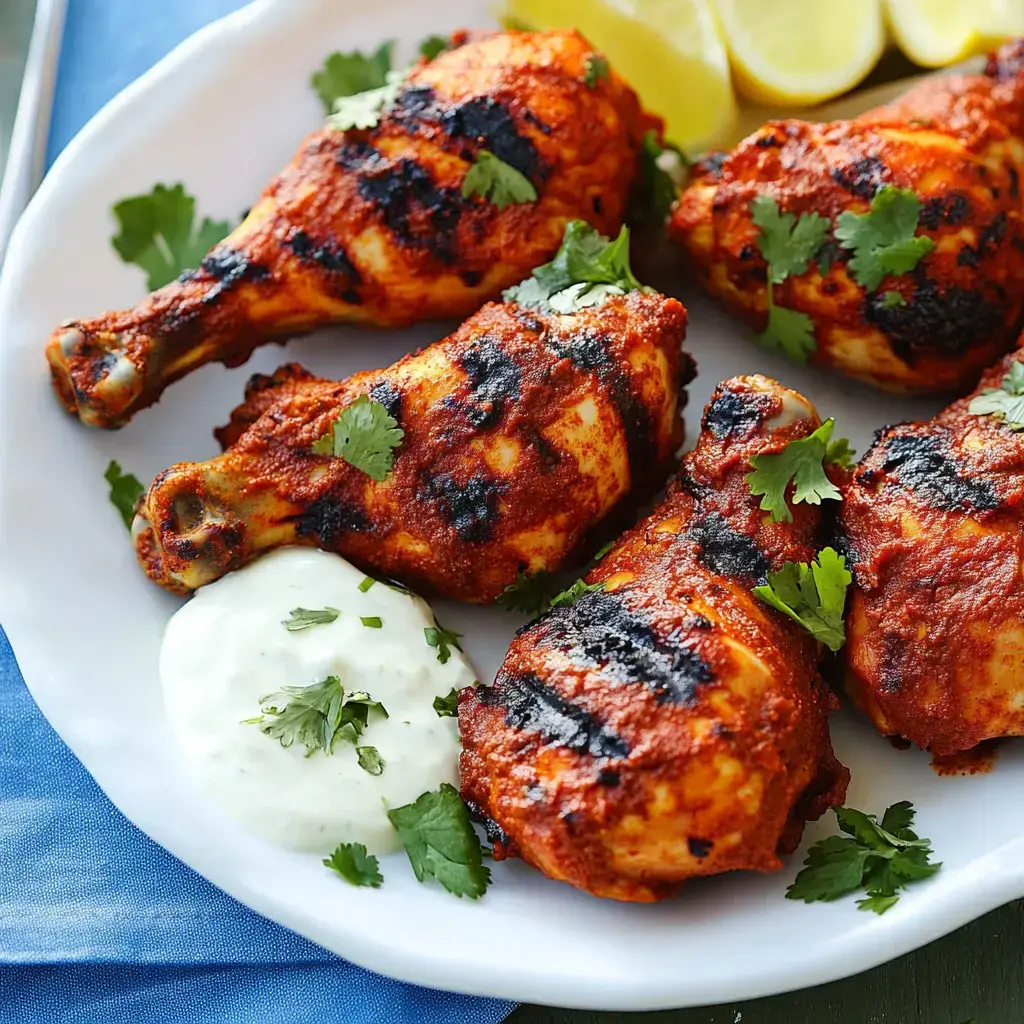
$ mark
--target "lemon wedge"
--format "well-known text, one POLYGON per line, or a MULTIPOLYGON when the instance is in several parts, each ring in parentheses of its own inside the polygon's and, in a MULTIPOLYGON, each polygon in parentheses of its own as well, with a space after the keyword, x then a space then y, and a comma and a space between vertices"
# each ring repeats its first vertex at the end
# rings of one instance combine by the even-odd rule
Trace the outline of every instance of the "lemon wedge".
POLYGON ((728 136, 735 117, 735 103, 726 51, 710 0, 508 0, 507 22, 538 29, 577 28, 594 46, 606 55, 612 67, 634 87, 646 108, 666 119, 666 136, 688 153, 696 154, 728 136))
POLYGON ((992 48, 1006 38, 1024 34, 1024 5, 1017 0, 886 0, 887 13, 892 32, 901 50, 918 64, 930 67, 944 66, 992 48))
POLYGON ((854 87, 873 69, 884 49, 886 37, 880 0, 716 0, 738 89, 749 98, 759 102, 809 105, 829 99, 854 87))

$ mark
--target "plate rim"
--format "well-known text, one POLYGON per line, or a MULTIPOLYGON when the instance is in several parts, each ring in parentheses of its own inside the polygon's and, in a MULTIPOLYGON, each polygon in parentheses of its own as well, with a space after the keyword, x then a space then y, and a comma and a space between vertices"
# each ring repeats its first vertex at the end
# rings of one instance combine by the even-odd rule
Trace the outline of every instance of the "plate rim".
MULTIPOLYGON (((115 806, 143 832, 213 884, 244 905, 360 966, 426 987, 589 1010, 654 1010, 737 1002, 830 982, 868 970, 939 938, 1000 905, 1024 895, 1024 835, 1011 840, 972 863, 978 869, 970 884, 960 884, 941 898, 919 899, 901 915, 857 930, 858 939, 846 938, 837 950, 830 942, 808 952, 807 959, 784 968, 747 971, 726 992, 709 990, 707 983, 681 973, 653 985, 648 977, 637 985, 609 978, 582 991, 573 976, 545 974, 528 976, 497 961, 489 970, 469 977, 459 963, 434 951, 426 941, 416 954, 397 952, 384 941, 369 938, 356 927, 333 921, 330 931, 315 916, 266 891, 256 891, 195 840, 163 822, 158 808, 136 798, 117 772, 88 764, 95 742, 62 717, 56 693, 35 681, 65 675, 55 655, 29 639, 35 634, 31 606, 17 599, 17 587, 3 582, 12 576, 4 506, 0 501, 0 616, 28 689, 46 718, 115 806)), ((95 136, 169 82, 194 60, 217 61, 217 46, 228 36, 236 36, 235 45, 252 45, 245 33, 268 33, 277 18, 294 18, 317 0, 257 0, 199 29, 104 106, 78 133, 58 157, 13 232, 0 281, 0 323, 11 301, 13 270, 31 250, 30 238, 35 221, 95 136)), ((7 454, 0 447, 0 499, 7 494, 7 454)), ((0 395, 7 384, 7 360, 0 354, 0 395)), ((0 436, 6 421, 6 403, 0 402, 0 436)))

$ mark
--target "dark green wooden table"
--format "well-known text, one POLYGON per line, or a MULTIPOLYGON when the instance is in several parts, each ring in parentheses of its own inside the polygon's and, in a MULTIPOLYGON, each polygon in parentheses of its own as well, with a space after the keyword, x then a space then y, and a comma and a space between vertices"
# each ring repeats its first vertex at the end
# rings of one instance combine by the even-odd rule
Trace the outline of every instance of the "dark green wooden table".
POLYGON ((1015 901, 919 951, 849 979, 808 990, 748 1002, 732 1003, 725 1001, 714 1007, 637 1014, 573 1011, 522 1005, 508 1020, 508 1024, 714 1024, 966 1024, 1024 1024, 1024 904, 1015 901))

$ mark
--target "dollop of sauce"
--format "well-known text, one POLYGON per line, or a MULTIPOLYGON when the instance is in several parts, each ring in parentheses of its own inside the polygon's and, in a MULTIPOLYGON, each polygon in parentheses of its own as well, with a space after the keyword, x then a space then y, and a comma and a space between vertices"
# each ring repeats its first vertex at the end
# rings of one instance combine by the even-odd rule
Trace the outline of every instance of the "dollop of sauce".
POLYGON ((203 588, 168 621, 161 650, 160 673, 166 709, 176 741, 201 788, 243 826, 286 848, 327 853, 339 842, 362 842, 371 852, 383 854, 401 848, 385 809, 406 804, 446 781, 457 787, 459 743, 456 717, 439 717, 432 702, 474 682, 474 674, 463 654, 453 646, 444 665, 424 634, 436 622, 429 606, 420 598, 373 581, 339 556, 307 548, 282 548, 203 588), (262 699, 287 687, 307 687, 331 676, 337 676, 346 693, 364 692, 385 707, 388 717, 372 712, 357 745, 375 747, 385 765, 377 776, 360 766, 355 744, 338 738, 330 755, 319 749, 310 754, 300 741, 286 748, 249 719, 260 716, 262 699), (283 624, 294 609, 337 609, 335 620, 292 631, 283 624))

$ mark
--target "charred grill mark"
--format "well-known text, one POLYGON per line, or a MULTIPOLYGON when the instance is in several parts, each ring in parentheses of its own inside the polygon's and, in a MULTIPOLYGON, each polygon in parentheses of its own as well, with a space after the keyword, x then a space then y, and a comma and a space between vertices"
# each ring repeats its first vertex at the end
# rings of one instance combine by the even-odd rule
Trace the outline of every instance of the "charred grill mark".
POLYGON ((934 507, 944 511, 990 510, 998 507, 998 500, 990 482, 985 480, 973 480, 961 475, 948 447, 938 436, 896 435, 888 436, 882 447, 883 468, 895 484, 919 495, 934 507))
POLYGON ((402 394, 398 387, 389 379, 384 378, 374 384, 369 391, 369 396, 372 401, 377 402, 383 406, 388 415, 397 421, 401 421, 402 405, 402 394))
POLYGON ((423 487, 425 495, 436 502, 442 515, 454 528, 459 538, 468 543, 482 543, 492 538, 499 516, 497 505, 499 496, 507 490, 507 484, 481 476, 472 476, 464 483, 459 483, 450 473, 441 473, 426 477, 423 487))
POLYGON ((602 768, 598 774, 597 781, 599 785, 611 788, 616 787, 621 784, 621 777, 619 772, 611 769, 602 768))
POLYGON ((369 524, 362 510, 356 506, 328 498, 318 498, 302 512, 290 519, 296 523, 296 532, 299 537, 311 538, 324 547, 331 548, 344 533, 368 530, 369 524))
POLYGON ((361 198, 379 210, 386 224, 401 244, 424 248, 442 262, 451 263, 456 259, 454 235, 462 213, 461 195, 458 190, 436 185, 427 170, 411 159, 403 158, 393 165, 376 159, 358 177, 358 190, 361 198), (412 220, 418 212, 426 224, 413 225, 412 220))
POLYGON ((594 757, 625 758, 630 753, 627 742, 593 718, 587 711, 567 700, 532 672, 512 675, 502 671, 492 687, 481 688, 481 704, 505 708, 505 723, 512 728, 537 732, 548 744, 566 747, 578 753, 587 753, 594 757))
POLYGON ((352 141, 342 134, 335 158, 337 164, 346 170, 355 171, 361 171, 385 158, 371 145, 364 141, 352 141))
POLYGON ((832 180, 854 195, 865 200, 871 200, 884 184, 888 172, 885 163, 877 157, 869 156, 858 160, 848 166, 834 168, 831 173, 832 180))
POLYGON ((663 639, 655 630, 648 618, 639 611, 627 607, 619 594, 594 591, 584 595, 571 606, 555 608, 543 620, 537 644, 556 648, 575 660, 581 660, 597 667, 605 678, 619 684, 642 684, 652 692, 659 703, 691 704, 696 700, 698 686, 715 678, 711 666, 675 633, 663 639))
POLYGON ((930 198, 923 203, 920 213, 920 222, 926 229, 937 230, 942 224, 955 225, 959 224, 969 216, 971 211, 971 205, 969 199, 964 195, 957 193, 949 193, 944 195, 930 198))
POLYGON ((698 859, 704 859, 709 855, 714 846, 714 842, 712 840, 690 837, 687 841, 688 849, 691 855, 698 859))
POLYGON ((455 138, 465 138, 474 140, 501 160, 515 168, 536 184, 541 176, 539 155, 533 143, 519 132, 514 119, 507 106, 491 97, 474 98, 452 109, 443 111, 437 119, 438 123, 446 133, 455 138))
POLYGON ((761 424, 764 418, 763 400, 753 393, 739 393, 732 391, 722 391, 715 394, 704 414, 702 426, 720 440, 734 433, 747 433, 761 424))
POLYGON ((869 294, 864 301, 864 318, 885 333, 895 353, 911 366, 919 354, 928 352, 952 356, 961 355, 977 345, 987 343, 1002 327, 1003 311, 997 303, 987 299, 983 292, 953 287, 941 289, 937 282, 926 276, 921 265, 913 273, 915 280, 915 291, 905 306, 885 308, 881 294, 869 294))
POLYGON ((484 276, 483 272, 477 270, 469 269, 460 272, 459 277, 467 287, 472 288, 480 284, 484 276))
POLYGON ((460 364, 467 375, 471 384, 469 402, 453 401, 467 417, 475 428, 486 429, 499 421, 504 413, 506 400, 520 398, 521 380, 521 370, 510 354, 503 349, 499 339, 486 335, 475 340, 460 359, 460 364))
POLYGON ((227 247, 217 246, 202 261, 201 270, 217 282, 203 294, 202 303, 214 303, 224 293, 243 281, 248 282, 263 280, 270 276, 269 268, 251 261, 245 253, 227 247))
POLYGON ((784 143, 773 133, 768 133, 758 137, 755 141, 755 145, 759 148, 772 148, 781 147, 784 143))
POLYGON ((756 580, 765 577, 770 567, 768 560, 751 538, 734 530, 720 513, 712 512, 695 519, 685 536, 699 547, 698 558, 701 564, 715 573, 729 578, 744 577, 756 580))
POLYGON ((550 347, 559 358, 569 358, 578 369, 595 374, 608 392, 620 416, 624 432, 631 475, 634 480, 642 478, 653 471, 657 461, 657 447, 654 442, 654 428, 649 411, 633 391, 630 381, 610 351, 608 340, 596 331, 586 330, 567 340, 551 340, 550 347))

